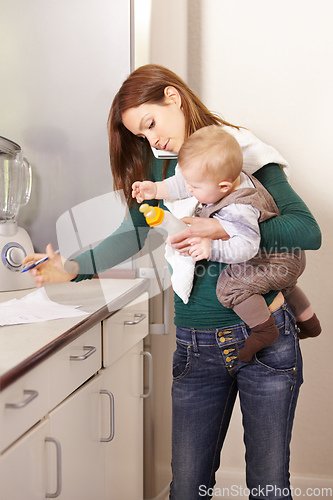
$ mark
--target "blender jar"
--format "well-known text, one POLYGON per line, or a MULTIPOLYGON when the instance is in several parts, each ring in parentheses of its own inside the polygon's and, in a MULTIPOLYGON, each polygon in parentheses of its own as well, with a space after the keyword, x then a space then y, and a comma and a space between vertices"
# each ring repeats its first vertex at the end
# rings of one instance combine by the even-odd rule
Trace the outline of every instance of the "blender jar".
POLYGON ((20 207, 28 203, 30 197, 32 181, 31 167, 27 160, 23 158, 22 150, 17 144, 0 136, 0 224, 8 221, 15 222, 17 218, 20 207))
POLYGON ((29 201, 31 190, 32 180, 31 167, 27 160, 23 158, 22 150, 17 144, 0 136, 0 292, 4 291, 19 290, 35 287, 34 280, 26 273, 22 273, 22 260, 26 255, 34 252, 33 246, 30 237, 25 229, 17 225, 17 218, 20 207, 24 206, 29 201))

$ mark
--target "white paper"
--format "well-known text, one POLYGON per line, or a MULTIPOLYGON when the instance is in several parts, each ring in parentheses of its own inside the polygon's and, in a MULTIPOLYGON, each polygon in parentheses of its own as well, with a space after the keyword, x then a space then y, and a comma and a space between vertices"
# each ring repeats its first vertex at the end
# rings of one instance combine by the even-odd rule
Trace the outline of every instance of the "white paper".
POLYGON ((44 288, 40 288, 19 299, 14 299, 6 302, 0 303, 0 326, 24 324, 29 323, 65 318, 81 316, 89 313, 77 309, 81 306, 65 305, 57 303, 49 299, 44 288))

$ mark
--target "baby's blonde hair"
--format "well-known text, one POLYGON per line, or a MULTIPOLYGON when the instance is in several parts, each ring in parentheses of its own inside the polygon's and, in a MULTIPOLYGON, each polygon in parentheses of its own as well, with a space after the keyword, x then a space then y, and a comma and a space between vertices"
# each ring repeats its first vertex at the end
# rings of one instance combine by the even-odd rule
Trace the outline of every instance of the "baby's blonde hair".
POLYGON ((225 181, 234 182, 240 174, 243 166, 243 158, 242 151, 236 139, 230 134, 223 129, 223 127, 216 125, 211 125, 200 129, 195 132, 185 141, 178 154, 178 162, 181 170, 190 169, 191 166, 200 168, 203 174, 208 176, 219 182, 225 181))

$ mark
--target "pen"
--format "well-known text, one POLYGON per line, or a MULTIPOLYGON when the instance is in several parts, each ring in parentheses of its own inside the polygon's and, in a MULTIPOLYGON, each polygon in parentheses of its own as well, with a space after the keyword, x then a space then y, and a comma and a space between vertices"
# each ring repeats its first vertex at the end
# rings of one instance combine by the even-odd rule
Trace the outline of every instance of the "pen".
MULTIPOLYGON (((25 268, 21 271, 22 273, 30 270, 49 260, 49 257, 47 256, 43 258, 38 260, 35 262, 29 265, 30 264, 26 264, 25 268)), ((58 250, 54 252, 56 253, 54 254, 59 254, 59 250, 58 250)))

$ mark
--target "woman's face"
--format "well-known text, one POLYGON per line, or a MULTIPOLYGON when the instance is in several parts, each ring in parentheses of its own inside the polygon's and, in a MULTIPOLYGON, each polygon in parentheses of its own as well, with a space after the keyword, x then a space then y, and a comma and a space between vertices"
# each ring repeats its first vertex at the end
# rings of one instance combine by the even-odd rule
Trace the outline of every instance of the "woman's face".
POLYGON ((181 107, 181 100, 178 91, 172 87, 166 87, 165 92, 165 101, 163 105, 157 104, 143 104, 137 107, 126 110, 122 115, 122 121, 125 127, 136 136, 146 138, 151 146, 158 149, 178 153, 185 139, 185 117, 181 107))

